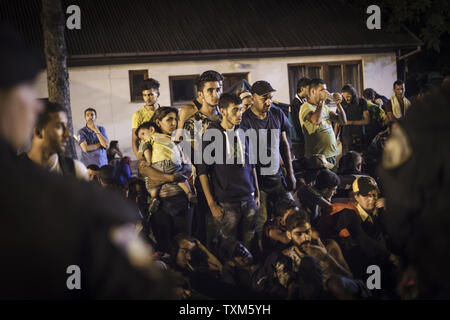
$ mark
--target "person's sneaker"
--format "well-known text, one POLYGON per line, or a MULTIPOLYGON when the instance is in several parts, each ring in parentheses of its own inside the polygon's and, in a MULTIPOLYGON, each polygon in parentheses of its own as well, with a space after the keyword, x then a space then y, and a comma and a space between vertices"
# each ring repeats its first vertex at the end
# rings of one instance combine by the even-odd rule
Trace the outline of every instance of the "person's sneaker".
POLYGON ((193 192, 192 194, 191 192, 187 194, 188 199, 190 203, 195 204, 197 204, 197 197, 193 192))
POLYGON ((158 209, 160 204, 160 201, 156 198, 154 198, 150 200, 149 211, 149 216, 150 216, 155 213, 158 209))

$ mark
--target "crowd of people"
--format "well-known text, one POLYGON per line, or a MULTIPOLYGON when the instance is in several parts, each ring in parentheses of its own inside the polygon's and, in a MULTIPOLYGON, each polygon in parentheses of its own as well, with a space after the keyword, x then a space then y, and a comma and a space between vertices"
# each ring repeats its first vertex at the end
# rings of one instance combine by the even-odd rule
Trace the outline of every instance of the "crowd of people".
MULTIPOLYGON (((138 177, 127 176, 119 182, 115 177, 120 161, 113 166, 88 165, 91 177, 98 171, 98 179, 103 186, 118 186, 137 206, 140 235, 154 248, 158 260, 166 267, 181 272, 186 279, 183 298, 227 298, 243 297, 287 299, 346 299, 397 298, 396 286, 401 266, 396 248, 385 228, 385 202, 376 169, 380 163, 385 142, 393 126, 405 116, 411 103, 404 95, 406 86, 400 79, 393 83, 393 96, 389 99, 380 95, 372 88, 365 89, 361 98, 352 84, 343 85, 341 92, 329 93, 325 80, 302 78, 298 81, 296 96, 287 109, 274 100, 276 91, 269 82, 261 80, 254 83, 249 91, 239 87, 236 92, 222 92, 223 75, 210 69, 200 76, 196 85, 197 98, 180 109, 158 105, 160 88, 158 80, 150 79, 143 82, 142 95, 146 104, 132 116, 132 142, 139 169, 138 177), (224 137, 213 161, 195 159, 196 152, 203 152, 213 145, 210 139, 201 139, 210 129, 217 129, 224 137), (377 265, 382 269, 382 290, 367 290, 368 266, 377 265), (238 130, 245 131, 255 129, 257 140, 239 137, 238 130), (256 148, 256 161, 251 162, 249 149, 256 148), (180 146, 183 140, 189 141, 189 153, 180 146), (270 162, 265 161, 263 154, 270 155, 270 162)), ((83 153, 101 150, 107 138, 103 127, 94 126, 95 110, 90 108, 85 111, 87 126, 80 131, 83 153)), ((116 143, 107 153, 121 155, 116 143)))
MULTIPOLYGON (((9 139, 2 126, 2 148, 8 151, 1 156, 2 168, 10 169, 11 181, 28 181, 30 186, 42 184, 41 194, 59 194, 58 209, 65 210, 62 225, 71 229, 70 221, 75 221, 73 234, 81 221, 92 219, 83 234, 87 239, 73 235, 72 241, 91 242, 91 249, 80 256, 91 278, 87 284, 93 297, 145 297, 189 299, 391 299, 417 296, 415 278, 407 282, 400 276, 405 269, 401 248, 386 224, 386 202, 377 167, 383 162, 385 168, 394 167, 411 154, 411 150, 404 146, 400 155, 383 156, 383 149, 392 148, 386 140, 393 135, 400 136, 398 123, 410 112, 411 103, 405 96, 405 85, 400 79, 393 83, 393 96, 389 99, 366 87, 361 98, 352 84, 345 84, 340 92, 330 93, 323 79, 299 79, 295 97, 287 109, 275 100, 276 91, 269 82, 262 80, 254 82, 250 91, 240 88, 235 92, 223 92, 223 75, 210 69, 201 75, 196 84, 196 99, 180 109, 158 105, 160 86, 156 79, 143 81, 142 94, 145 105, 134 113, 132 120, 132 148, 138 164, 138 175, 131 175, 131 157, 124 157, 117 141, 109 141, 105 128, 96 124, 97 112, 92 106, 83 111, 87 125, 78 131, 78 142, 82 151, 81 162, 64 156, 69 137, 68 118, 64 107, 46 100, 39 101, 30 97, 30 113, 37 116, 36 121, 16 122, 17 127, 32 123, 20 136, 21 140, 9 139), (367 285, 370 266, 376 266, 381 270, 380 284, 375 290, 367 285), (23 146, 29 130, 32 134, 31 148, 16 159, 12 152, 23 146), (112 271, 100 276, 95 272, 104 264, 112 271), (81 205, 88 209, 78 221, 75 214, 81 205), (207 138, 213 130, 220 133, 218 141, 207 138), (75 194, 70 191, 78 186, 74 180, 85 181, 75 194), (152 289, 142 283, 143 278, 151 279, 152 289), (42 179, 45 170, 57 173, 42 179), (115 249, 106 243, 105 238, 117 244, 115 249), (120 251, 130 258, 128 262, 120 258, 120 251), (110 226, 115 227, 113 235, 107 236, 110 226), (104 277, 111 275, 112 286, 104 277), (195 157, 207 153, 212 157, 195 157), (100 186, 109 193, 100 193, 100 186), (136 266, 136 275, 129 269, 136 266), (48 188, 45 179, 52 180, 48 188), (120 292, 128 284, 130 289, 120 292)), ((3 99, 2 111, 21 97, 16 90, 30 90, 22 84, 33 80, 39 68, 34 67, 34 73, 28 69, 21 78, 2 80, 2 89, 18 88, 3 99)), ((39 205, 37 211, 54 205, 30 190, 27 199, 39 205)), ((26 204, 15 205, 5 200, 5 208, 14 208, 19 212, 32 211, 26 204)), ((22 53, 20 45, 6 37, 13 45, 4 55, 22 53)), ((435 87, 421 93, 417 100, 425 99, 440 88, 435 87)), ((12 286, 0 295, 21 296, 12 286)), ((57 235, 53 220, 40 221, 57 235)), ((41 230, 30 235, 39 239, 41 230)), ((55 290, 46 296, 62 294, 55 290)))

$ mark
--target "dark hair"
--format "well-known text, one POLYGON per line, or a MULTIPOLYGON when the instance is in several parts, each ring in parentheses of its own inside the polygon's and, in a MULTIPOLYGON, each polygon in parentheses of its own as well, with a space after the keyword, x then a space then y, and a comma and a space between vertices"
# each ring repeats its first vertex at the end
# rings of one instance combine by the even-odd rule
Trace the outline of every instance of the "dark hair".
POLYGON ((335 173, 328 169, 323 169, 319 171, 319 172, 316 179, 316 185, 315 185, 317 190, 328 189, 334 188, 340 184, 340 179, 335 173))
POLYGON ((396 80, 393 84, 393 88, 395 88, 396 85, 403 86, 404 85, 404 81, 400 80, 396 80))
POLYGON ((141 195, 146 196, 147 194, 147 190, 145 186, 145 182, 142 180, 135 177, 131 177, 133 178, 129 179, 127 187, 128 191, 128 198, 133 200, 134 203, 136 203, 136 200, 140 194, 141 195), (139 184, 140 193, 138 192, 137 187, 139 184))
POLYGON ((340 158, 339 163, 339 167, 338 172, 340 175, 355 174, 360 174, 360 173, 356 171, 355 167, 357 158, 360 157, 361 159, 361 155, 354 151, 349 151, 349 152, 340 158))
POLYGON ((89 111, 93 111, 97 117, 97 113, 95 109, 91 107, 90 107, 84 110, 84 116, 86 116, 86 113, 89 111))
POLYGON ((306 87, 310 85, 311 83, 311 79, 304 77, 302 78, 300 78, 297 83, 297 92, 300 92, 303 87, 306 87))
POLYGON ((280 217, 284 215, 288 210, 294 209, 298 209, 298 204, 294 201, 295 200, 282 198, 280 201, 276 202, 275 208, 276 207, 275 211, 275 215, 278 217, 280 217))
POLYGON ((350 93, 352 95, 351 104, 357 103, 359 99, 358 94, 355 88, 355 87, 350 84, 345 84, 342 88, 342 92, 350 93))
POLYGON ((207 82, 220 82, 224 80, 224 78, 221 74, 216 71, 212 70, 208 70, 208 71, 203 72, 199 78, 198 79, 196 84, 198 92, 202 92, 205 84, 207 82))
POLYGON ((306 223, 310 223, 310 220, 307 212, 303 210, 299 210, 299 211, 289 215, 286 221, 286 227, 287 231, 291 231, 306 224, 306 223))
POLYGON ((118 142, 117 140, 112 140, 111 142, 110 140, 109 148, 113 148, 117 146, 118 142))
POLYGON ((102 182, 107 185, 113 185, 114 183, 114 167, 110 165, 105 165, 101 167, 99 171, 99 177, 102 182))
POLYGON ((49 123, 50 119, 50 114, 52 113, 63 112, 67 112, 65 108, 59 104, 50 102, 49 103, 48 99, 42 99, 44 103, 44 110, 39 114, 36 125, 36 128, 41 129, 42 129, 49 123))
POLYGON ((155 130, 155 131, 157 130, 157 126, 154 122, 150 121, 147 121, 143 123, 136 129, 135 134, 138 138, 139 137, 138 134, 141 129, 150 129, 152 126, 155 130))
POLYGON ((88 169, 95 171, 99 171, 100 170, 99 166, 94 164, 91 164, 87 166, 87 170, 88 169))
POLYGON ((171 113, 175 113, 178 117, 178 111, 176 108, 172 107, 159 107, 154 113, 150 121, 151 122, 155 124, 155 131, 158 133, 162 133, 162 132, 159 126, 156 125, 156 121, 158 120, 162 121, 161 120, 169 114, 171 113))
POLYGON ((219 108, 227 109, 230 104, 240 105, 242 102, 242 101, 238 95, 231 93, 225 93, 223 94, 222 94, 219 100, 219 105, 218 103, 219 108))
POLYGON ((374 89, 370 88, 366 88, 363 92, 363 97, 370 100, 374 99, 376 94, 374 89))
POLYGON ((326 84, 325 81, 319 78, 313 78, 315 79, 311 79, 310 85, 309 92, 313 89, 315 89, 321 84, 325 85, 326 84))
POLYGON ((159 91, 160 85, 160 83, 156 80, 152 78, 151 78, 143 81, 141 85, 141 91, 149 90, 154 89, 158 91, 159 91))

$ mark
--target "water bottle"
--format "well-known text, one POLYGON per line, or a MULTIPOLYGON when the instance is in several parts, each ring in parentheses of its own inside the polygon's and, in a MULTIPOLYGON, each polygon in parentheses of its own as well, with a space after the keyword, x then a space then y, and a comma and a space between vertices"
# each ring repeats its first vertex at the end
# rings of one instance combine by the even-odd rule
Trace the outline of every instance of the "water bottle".
POLYGON ((334 105, 334 100, 337 99, 341 100, 342 102, 342 97, 340 93, 336 92, 335 93, 331 93, 327 91, 326 96, 325 102, 326 104, 333 103, 334 105))

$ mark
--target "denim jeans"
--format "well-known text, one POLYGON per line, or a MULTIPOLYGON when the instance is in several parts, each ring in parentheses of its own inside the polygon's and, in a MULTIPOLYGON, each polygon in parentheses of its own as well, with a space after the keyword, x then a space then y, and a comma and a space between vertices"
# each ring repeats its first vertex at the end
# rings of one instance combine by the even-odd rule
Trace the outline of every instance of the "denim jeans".
POLYGON ((255 222, 257 207, 253 198, 249 200, 234 202, 219 202, 219 205, 224 209, 223 218, 219 221, 216 220, 217 229, 219 237, 225 240, 240 240, 248 248, 250 247, 250 243, 253 238, 255 230, 255 222))

